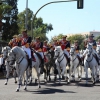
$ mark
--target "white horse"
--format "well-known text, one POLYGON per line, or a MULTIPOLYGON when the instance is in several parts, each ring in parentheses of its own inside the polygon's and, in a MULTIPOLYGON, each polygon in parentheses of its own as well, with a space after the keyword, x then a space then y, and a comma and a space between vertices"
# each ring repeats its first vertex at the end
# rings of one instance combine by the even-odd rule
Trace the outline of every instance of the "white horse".
POLYGON ((64 55, 64 51, 63 53, 61 46, 56 46, 58 47, 55 47, 54 53, 55 51, 54 58, 56 58, 55 63, 58 71, 59 77, 59 85, 61 82, 61 75, 64 75, 66 72, 66 80, 67 78, 67 68, 66 70, 67 61, 64 55))
POLYGON ((82 72, 82 66, 79 65, 79 63, 80 63, 75 51, 76 51, 74 47, 72 46, 71 45, 70 52, 70 73, 69 71, 70 75, 70 80, 72 75, 72 77, 75 82, 75 73, 76 67, 78 72, 78 76, 79 80, 81 80, 82 72))
POLYGON ((4 47, 2 47, 2 51, 3 59, 5 60, 6 70, 7 74, 6 72, 6 80, 5 85, 9 84, 8 83, 9 75, 11 71, 13 71, 13 75, 15 80, 15 83, 17 83, 16 76, 17 76, 16 69, 15 71, 14 66, 10 66, 7 59, 8 58, 8 54, 10 51, 12 49, 8 46, 4 47))
POLYGON ((26 55, 26 54, 23 50, 23 49, 17 46, 16 46, 12 48, 8 54, 8 57, 9 65, 13 65, 15 62, 15 66, 18 77, 18 86, 16 90, 16 92, 18 92, 22 83, 22 78, 24 74, 25 70, 26 72, 26 83, 24 89, 25 91, 27 88, 28 74, 28 61, 26 55))
MULTIPOLYGON (((99 60, 99 64, 100 62, 100 45, 97 45, 96 50, 99 60)), ((99 79, 100 71, 100 64, 97 71, 98 77, 99 79)))
POLYGON ((93 54, 94 53, 93 48, 93 46, 89 44, 87 44, 87 48, 83 55, 85 55, 84 62, 84 66, 86 74, 86 85, 88 82, 87 78, 88 80, 88 69, 89 67, 92 73, 92 80, 94 85, 97 79, 97 72, 98 64, 93 54))

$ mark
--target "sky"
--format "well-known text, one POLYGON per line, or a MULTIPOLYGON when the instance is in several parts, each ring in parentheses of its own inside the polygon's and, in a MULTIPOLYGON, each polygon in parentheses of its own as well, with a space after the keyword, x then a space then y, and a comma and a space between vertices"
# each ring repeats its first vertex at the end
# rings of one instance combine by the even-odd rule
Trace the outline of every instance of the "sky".
MULTIPOLYGON (((40 17, 43 18, 43 22, 49 24, 51 23, 53 26, 53 30, 48 32, 47 36, 50 40, 53 37, 58 35, 62 33, 62 34, 66 35, 70 33, 72 34, 77 33, 87 32, 92 31, 100 31, 100 0, 84 0, 84 9, 77 9, 77 3, 76 1, 70 2, 59 3, 51 4, 46 6, 40 10, 36 17, 40 17)), ((59 1, 59 0, 28 0, 28 8, 29 8, 33 11, 34 15, 38 9, 45 4, 49 2, 55 1, 59 1)), ((19 13, 23 11, 24 9, 25 11, 26 5, 26 0, 18 0, 18 9, 19 13)), ((64 1, 65 0, 61 0, 60 1, 64 1)))

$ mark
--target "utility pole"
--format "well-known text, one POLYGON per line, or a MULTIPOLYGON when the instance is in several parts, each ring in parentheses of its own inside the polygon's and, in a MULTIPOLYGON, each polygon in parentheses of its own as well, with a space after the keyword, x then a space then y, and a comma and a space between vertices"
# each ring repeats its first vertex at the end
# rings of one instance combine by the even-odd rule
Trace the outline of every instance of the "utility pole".
POLYGON ((26 11, 25 22, 25 28, 28 29, 27 25, 28 15, 28 0, 26 0, 26 11))
MULTIPOLYGON (((34 15, 32 23, 34 23, 36 16, 39 11, 46 6, 50 4, 57 3, 70 2, 77 1, 77 9, 83 9, 83 1, 85 0, 68 0, 64 1, 55 1, 47 3, 40 7, 34 15)), ((33 34, 34 32, 32 28, 32 32, 33 31, 31 35, 33 39, 33 34)))

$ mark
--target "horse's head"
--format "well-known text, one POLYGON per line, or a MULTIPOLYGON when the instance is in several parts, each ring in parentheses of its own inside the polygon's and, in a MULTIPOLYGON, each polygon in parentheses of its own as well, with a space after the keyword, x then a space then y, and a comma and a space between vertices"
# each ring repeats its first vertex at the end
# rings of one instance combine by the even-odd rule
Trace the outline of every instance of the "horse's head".
POLYGON ((75 53, 75 48, 72 46, 71 46, 70 50, 70 54, 72 57, 75 53))
POLYGON ((2 47, 2 52, 1 53, 3 54, 3 58, 6 59, 8 55, 8 52, 10 52, 11 48, 7 46, 6 47, 2 47))
POLYGON ((86 49, 87 51, 87 55, 89 58, 92 53, 93 51, 93 46, 90 44, 88 44, 86 49))
POLYGON ((57 46, 56 48, 55 46, 54 54, 54 58, 58 58, 63 51, 62 50, 61 46, 57 46))
POLYGON ((54 56, 54 50, 50 49, 48 52, 48 54, 52 55, 51 56, 52 59, 54 56))
POLYGON ((97 54, 100 54, 100 45, 97 45, 96 50, 97 54))
POLYGON ((9 65, 13 65, 14 64, 16 60, 16 56, 15 52, 11 49, 11 50, 8 54, 8 58, 7 59, 9 63, 9 65))

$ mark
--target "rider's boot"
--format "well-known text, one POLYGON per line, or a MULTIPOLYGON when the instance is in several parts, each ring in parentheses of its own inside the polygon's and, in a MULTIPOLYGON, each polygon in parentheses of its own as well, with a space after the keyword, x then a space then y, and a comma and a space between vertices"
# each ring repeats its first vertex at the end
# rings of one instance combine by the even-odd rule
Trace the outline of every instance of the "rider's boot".
POLYGON ((68 58, 68 65, 70 68, 70 58, 68 58))
POLYGON ((44 68, 44 59, 41 59, 41 67, 40 74, 43 74, 44 68))
POLYGON ((96 54, 95 56, 96 60, 98 64, 99 65, 100 65, 99 60, 96 54))
POLYGON ((77 56, 79 60, 79 64, 83 66, 83 62, 81 58, 77 55, 77 56))
POLYGON ((56 64, 54 64, 54 74, 57 75, 58 73, 58 71, 56 67, 56 64))
POLYGON ((31 70, 32 68, 32 59, 30 57, 29 62, 29 66, 31 70))

